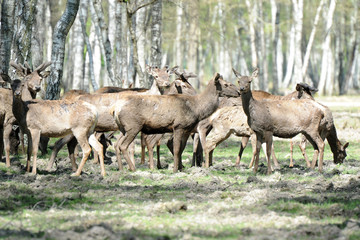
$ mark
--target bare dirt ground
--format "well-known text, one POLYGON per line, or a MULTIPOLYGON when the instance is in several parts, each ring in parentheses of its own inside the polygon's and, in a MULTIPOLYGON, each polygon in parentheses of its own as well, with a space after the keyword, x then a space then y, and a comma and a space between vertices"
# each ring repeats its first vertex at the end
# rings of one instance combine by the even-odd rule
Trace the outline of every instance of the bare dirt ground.
MULTIPOLYGON (((208 169, 200 168, 190 168, 190 151, 184 154, 185 171, 172 174, 172 158, 164 146, 161 160, 166 169, 150 171, 147 164, 141 166, 137 155, 137 171, 132 173, 125 170, 119 173, 113 152, 109 152, 106 167, 108 175, 104 178, 100 176, 100 167, 89 160, 81 177, 70 177, 71 169, 68 158, 59 156, 56 168, 49 172, 44 171, 47 164, 47 157, 39 157, 39 174, 35 177, 24 172, 25 157, 13 158, 11 170, 6 169, 2 160, 0 167, 0 238, 9 239, 249 239, 360 239, 360 129, 360 115, 355 106, 355 110, 333 112, 340 139, 350 141, 347 161, 341 165, 332 164, 332 155, 327 144, 326 148, 324 173, 306 168, 301 155, 296 152, 294 168, 288 168, 288 154, 289 150, 287 141, 277 141, 275 146, 281 165, 271 176, 266 176, 266 166, 262 163, 259 171, 256 175, 247 167, 251 154, 251 147, 247 148, 240 166, 237 169, 234 165, 240 139, 233 137, 216 149, 214 166, 208 169)), ((310 157, 313 151, 308 147, 310 157)))

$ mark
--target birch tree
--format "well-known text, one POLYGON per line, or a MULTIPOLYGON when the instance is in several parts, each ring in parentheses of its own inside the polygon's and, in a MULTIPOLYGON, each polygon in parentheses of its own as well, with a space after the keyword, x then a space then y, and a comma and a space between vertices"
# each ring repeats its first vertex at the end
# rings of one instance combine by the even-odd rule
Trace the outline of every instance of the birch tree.
POLYGON ((62 79, 64 62, 65 48, 66 37, 76 17, 80 2, 80 0, 68 0, 66 6, 65 10, 59 21, 57 23, 54 30, 52 45, 52 54, 51 61, 52 59, 51 71, 48 82, 46 93, 46 99, 58 99, 60 92, 60 83, 62 79))
POLYGON ((309 63, 311 50, 312 48, 315 37, 316 32, 320 17, 320 13, 322 9, 325 2, 325 0, 321 0, 317 9, 316 14, 314 21, 312 30, 310 34, 304 58, 302 69, 302 74, 303 80, 306 76, 306 75, 309 63))
POLYGON ((1 24, 0 37, 1 41, 0 48, 0 62, 1 72, 7 74, 9 69, 9 65, 11 54, 11 49, 13 37, 14 21, 15 4, 16 0, 3 0, 1 6, 1 24))
POLYGON ((293 16, 294 20, 295 40, 295 60, 293 77, 293 81, 297 83, 302 81, 303 80, 302 75, 302 64, 303 66, 302 57, 302 52, 301 47, 302 41, 302 37, 303 15, 303 0, 292 0, 293 4, 293 16))
POLYGON ((330 58, 329 53, 331 50, 330 46, 331 40, 331 31, 333 23, 333 17, 336 5, 336 0, 331 0, 330 4, 326 18, 327 19, 325 32, 326 34, 325 39, 322 45, 322 49, 323 53, 322 56, 321 71, 319 83, 318 87, 319 93, 319 95, 323 95, 326 93, 325 84, 328 76, 327 75, 331 69, 330 70, 331 66, 329 66, 329 56, 330 58))
POLYGON ((17 24, 15 25, 14 40, 14 44, 13 46, 15 53, 16 62, 22 64, 26 61, 32 66, 31 46, 32 32, 33 23, 34 23, 37 0, 30 0, 26 1, 17 1, 15 13, 15 16, 17 20, 17 24))
POLYGON ((152 21, 151 28, 151 58, 150 56, 151 61, 151 65, 161 67, 161 63, 162 55, 161 46, 162 38, 161 34, 162 20, 162 0, 158 0, 152 5, 151 14, 152 21))

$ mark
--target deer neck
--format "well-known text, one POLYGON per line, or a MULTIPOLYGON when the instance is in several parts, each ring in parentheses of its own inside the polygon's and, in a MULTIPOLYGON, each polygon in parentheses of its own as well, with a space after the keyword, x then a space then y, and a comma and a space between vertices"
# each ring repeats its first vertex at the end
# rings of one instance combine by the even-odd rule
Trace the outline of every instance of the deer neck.
POLYGON ((341 149, 342 146, 341 143, 337 137, 337 134, 335 126, 332 126, 329 135, 327 136, 327 140, 330 146, 332 152, 334 156, 334 159, 337 158, 338 154, 338 150, 341 149))
POLYGON ((250 116, 250 110, 255 101, 255 99, 253 98, 251 90, 245 93, 241 93, 241 96, 243 109, 249 120, 250 116))
POLYGON ((147 91, 149 95, 161 95, 161 92, 158 86, 157 87, 157 83, 156 80, 154 80, 150 89, 147 91))
POLYGON ((219 105, 219 93, 216 89, 216 87, 213 81, 209 83, 207 87, 201 94, 197 95, 196 96, 196 101, 197 111, 199 114, 199 120, 205 119, 209 116, 214 112, 215 112, 219 105))

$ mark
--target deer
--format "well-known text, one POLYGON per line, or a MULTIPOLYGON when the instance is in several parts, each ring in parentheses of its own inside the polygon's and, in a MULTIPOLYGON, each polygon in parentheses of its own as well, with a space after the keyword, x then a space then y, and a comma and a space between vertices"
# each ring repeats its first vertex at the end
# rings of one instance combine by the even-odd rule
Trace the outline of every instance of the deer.
MULTIPOLYGON (((2 103, 0 107, 4 113, 4 121, 2 129, 4 130, 0 130, 2 135, 0 139, 1 139, 0 150, 0 159, 2 159, 2 153, 3 145, 5 145, 6 166, 10 168, 10 164, 11 134, 13 129, 13 125, 18 124, 12 110, 13 100, 12 90, 10 89, 0 88, 0 98, 2 98, 2 103)), ((25 66, 16 63, 11 60, 10 65, 16 69, 16 73, 20 76, 27 82, 28 90, 30 93, 32 99, 35 99, 37 92, 39 92, 41 88, 41 81, 49 75, 49 72, 44 70, 52 63, 50 62, 45 62, 41 64, 34 70, 25 62, 25 66)), ((11 78, 5 74, 2 74, 2 79, 11 84, 11 78)), ((24 138, 22 133, 19 135, 21 136, 20 140, 22 145, 23 152, 25 152, 24 147, 24 138)))
POLYGON ((182 94, 162 95, 158 96, 144 95, 127 95, 115 102, 110 111, 114 118, 120 130, 123 134, 124 138, 120 144, 120 148, 125 158, 129 163, 129 158, 128 147, 138 133, 141 131, 147 134, 159 134, 169 132, 173 133, 174 139, 173 145, 174 159, 174 166, 173 171, 174 173, 182 169, 182 165, 181 156, 188 138, 191 133, 198 122, 212 114, 217 108, 219 104, 219 96, 227 95, 228 96, 239 96, 239 91, 234 85, 224 80, 220 74, 217 72, 209 82, 206 88, 202 93, 192 96, 182 94))
MULTIPOLYGON (((147 65, 147 72, 154 77, 153 83, 150 89, 146 90, 147 91, 140 90, 140 92, 128 90, 119 92, 105 93, 89 94, 79 95, 75 100, 81 100, 89 103, 93 105, 97 108, 99 118, 95 127, 95 131, 98 132, 119 131, 118 127, 113 117, 110 113, 110 108, 113 104, 116 101, 124 96, 131 95, 160 95, 163 88, 169 87, 170 85, 169 77, 177 66, 170 69, 168 67, 160 68, 156 67, 152 67, 147 65)), ((56 153, 59 151, 59 146, 55 145, 57 148, 53 150, 53 153, 49 162, 47 169, 51 168, 54 162, 56 153)), ((123 166, 121 162, 120 154, 119 149, 115 143, 115 147, 119 170, 123 170, 123 166)), ((135 170, 135 165, 132 159, 130 164, 128 161, 128 165, 131 172, 135 170)), ((73 136, 67 136, 64 142, 69 141, 74 141, 70 144, 76 145, 76 140, 72 140, 73 136)), ((76 172, 82 172, 80 166, 78 166, 76 172)), ((76 148, 74 146, 70 148, 76 148)))
MULTIPOLYGON (((324 137, 337 138, 334 124, 331 116, 327 112, 326 107, 311 99, 279 100, 258 100, 254 99, 250 86, 253 79, 257 77, 258 73, 258 69, 254 70, 251 76, 243 76, 233 68, 234 73, 237 78, 241 95, 243 109, 248 119, 248 124, 255 133, 257 139, 254 172, 256 173, 258 168, 259 152, 262 140, 266 142, 267 168, 267 174, 271 174, 271 162, 269 161, 271 152, 272 139, 274 135, 281 138, 292 138, 301 132, 313 146, 315 150, 311 167, 314 168, 319 157, 318 171, 322 172, 325 142, 324 137)), ((334 163, 342 162, 346 156, 346 150, 348 143, 342 145, 340 141, 336 141, 339 145, 330 146, 334 154, 334 163)))
MULTIPOLYGON (((184 72, 180 73, 176 68, 174 72, 177 77, 171 84, 169 88, 166 88, 163 95, 177 94, 192 95, 196 95, 197 93, 196 91, 188 81, 189 78, 197 77, 197 75, 191 72, 190 73, 184 72)), ((149 165, 150 169, 154 169, 153 151, 155 144, 157 147, 157 168, 160 169, 162 168, 160 161, 160 141, 164 134, 151 134, 149 135, 141 133, 141 164, 145 164, 145 146, 147 147, 149 156, 149 165)), ((172 148, 169 144, 168 146, 171 152, 172 148)))
MULTIPOLYGON (((32 99, 28 87, 28 82, 15 79, 11 85, 13 93, 13 109, 14 115, 18 122, 20 127, 29 137, 27 156, 27 172, 30 172, 30 163, 31 155, 33 155, 33 161, 32 174, 37 174, 37 154, 40 135, 48 137, 61 137, 72 133, 79 143, 83 154, 81 162, 79 166, 84 166, 91 151, 91 147, 100 154, 101 175, 105 176, 104 160, 102 156, 102 146, 94 136, 93 131, 98 118, 98 114, 96 108, 90 104, 80 100, 75 101, 61 100, 44 100, 32 99)), ((80 176, 80 172, 76 172, 71 176, 80 176)))
MULTIPOLYGON (((234 101, 230 102, 227 101, 223 103, 224 107, 220 108, 216 111, 208 118, 201 121, 198 127, 198 131, 201 136, 206 136, 205 156, 206 161, 205 165, 209 167, 212 163, 212 157, 214 149, 222 142, 232 135, 242 137, 240 148, 236 161, 236 166, 239 166, 242 154, 248 142, 250 135, 253 149, 253 153, 255 153, 256 147, 256 136, 247 123, 247 117, 243 110, 241 102, 234 101), (205 135, 208 133, 208 136, 205 135)), ((264 91, 256 90, 252 91, 253 97, 258 100, 265 99, 271 100, 292 99, 313 99, 312 92, 318 90, 305 83, 297 83, 295 91, 285 96, 273 95, 264 91)), ((272 152, 272 156, 275 166, 279 166, 273 150, 272 152)), ((252 167, 255 155, 253 154, 249 167, 250 168, 252 167)))

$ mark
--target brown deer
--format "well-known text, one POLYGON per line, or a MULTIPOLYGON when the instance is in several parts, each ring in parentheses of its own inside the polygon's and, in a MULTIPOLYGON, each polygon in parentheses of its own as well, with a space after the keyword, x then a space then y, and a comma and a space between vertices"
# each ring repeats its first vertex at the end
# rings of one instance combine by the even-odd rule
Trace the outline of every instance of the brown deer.
MULTIPOLYGON (((152 134, 148 135, 141 132, 141 163, 144 164, 145 162, 145 146, 147 147, 149 156, 150 169, 154 169, 154 163, 153 156, 155 144, 157 147, 157 168, 161 170, 160 155, 160 141, 164 134, 152 134)), ((185 72, 180 73, 176 68, 174 72, 177 77, 170 85, 170 87, 165 89, 164 95, 177 94, 192 95, 196 95, 197 93, 196 91, 188 81, 189 78, 197 77, 197 75, 193 73, 189 73, 185 72)), ((169 150, 172 152, 172 149, 169 150)))
MULTIPOLYGON (((220 108, 216 111, 208 118, 201 121, 198 127, 198 131, 201 136, 205 136, 207 132, 209 132, 206 138, 205 155, 205 159, 209 162, 204 165, 211 165, 213 152, 216 147, 217 146, 233 134, 242 138, 238 155, 237 154, 236 165, 238 166, 240 162, 242 154, 248 142, 250 135, 253 149, 253 156, 250 163, 249 168, 251 168, 253 164, 256 148, 256 136, 247 123, 247 117, 244 112, 241 103, 235 102, 233 100, 232 105, 227 102, 223 105, 231 105, 220 108)), ((273 95, 263 91, 256 90, 252 91, 253 96, 256 100, 269 99, 267 100, 296 99, 300 98, 305 99, 313 99, 312 95, 312 91, 316 91, 316 89, 304 83, 300 83, 296 85, 296 91, 284 96, 273 95)), ((279 166, 273 150, 272 152, 272 156, 275 166, 279 166)))
MULTIPOLYGON (((27 156, 27 171, 30 172, 30 158, 33 153, 33 164, 32 173, 36 174, 37 170, 36 161, 37 157, 38 145, 41 135, 49 137, 61 137, 72 133, 76 138, 82 149, 83 155, 82 160, 79 166, 83 167, 91 151, 89 144, 100 154, 101 175, 105 176, 104 160, 102 157, 102 147, 95 137, 92 132, 96 124, 98 115, 95 107, 83 101, 51 100, 32 100, 29 89, 26 81, 15 80, 12 82, 13 98, 13 109, 14 115, 18 122, 20 127, 29 137, 27 156)), ((79 176, 81 172, 75 172, 73 176, 79 176)))
POLYGON ((198 122, 212 114, 217 108, 219 104, 219 96, 227 95, 234 96, 238 96, 239 92, 233 84, 229 83, 222 78, 219 73, 216 73, 213 78, 208 84, 205 90, 199 95, 191 96, 180 94, 153 96, 128 95, 116 102, 111 111, 120 129, 124 136, 123 140, 120 144, 120 148, 124 155, 125 159, 129 162, 128 146, 133 140, 137 134, 141 131, 147 134, 155 134, 168 132, 172 132, 174 137, 173 149, 174 155, 174 173, 182 169, 181 155, 188 137, 198 122))
MULTIPOLYGON (((238 80, 240 88, 243 109, 248 118, 248 124, 255 133, 257 138, 257 142, 255 163, 254 172, 256 172, 258 168, 259 152, 262 140, 266 142, 266 150, 268 165, 268 174, 271 174, 271 164, 269 160, 271 152, 271 145, 273 136, 284 138, 292 138, 301 132, 313 146, 315 150, 312 166, 314 169, 318 156, 319 158, 319 171, 322 172, 324 149, 325 145, 321 133, 326 132, 330 134, 332 138, 338 138, 333 133, 334 127, 332 119, 326 112, 326 107, 310 99, 288 100, 276 100, 272 101, 266 100, 259 101, 255 99, 252 94, 250 85, 253 79, 257 77, 258 69, 253 72, 251 76, 243 76, 233 68, 233 71, 238 80), (332 130, 327 131, 330 125, 332 130)), ((336 156, 335 163, 342 161, 346 156, 345 148, 349 145, 347 143, 343 146, 333 146, 336 151, 336 156)))
MULTIPOLYGON (((128 91, 123 91, 115 93, 110 93, 88 94, 80 95, 75 99, 80 100, 87 102, 91 104, 97 108, 98 115, 98 119, 97 123, 95 127, 95 131, 98 132, 119 131, 118 127, 113 117, 110 113, 110 108, 114 102, 126 95, 132 95, 136 94, 145 95, 149 94, 150 95, 160 95, 163 88, 169 87, 170 85, 169 77, 172 72, 176 67, 170 69, 167 67, 160 69, 161 68, 147 66, 147 72, 155 78, 151 87, 151 88, 145 91, 141 90, 138 92, 128 88, 128 91)), ((65 142, 64 140, 60 146, 56 145, 56 150, 54 147, 53 153, 49 162, 47 169, 51 168, 54 162, 56 154, 65 143, 72 140, 74 137, 68 136, 65 142)), ((119 169, 122 170, 123 168, 121 161, 119 149, 115 143, 115 147, 119 169)), ((134 163, 128 163, 130 170, 135 170, 134 163)), ((76 146, 76 141, 74 141, 70 144, 75 144, 76 146)), ((82 170, 79 165, 78 172, 82 170)), ((111 88, 112 91, 116 88, 111 88)), ((74 146, 70 148, 76 148, 74 146)))
MULTIPOLYGON (((8 167, 10 167, 10 163, 11 135, 14 124, 17 124, 16 118, 14 116, 12 108, 13 102, 13 97, 11 89, 6 89, 0 88, 0 96, 2 104, 0 106, 0 111, 4 112, 4 121, 1 133, 2 134, 0 146, 0 159, 2 159, 2 154, 3 144, 5 145, 6 165, 8 167)), ((31 98, 35 98, 37 93, 41 88, 41 81, 49 75, 49 72, 44 70, 52 63, 50 62, 45 62, 41 64, 33 71, 28 64, 24 66, 20 64, 17 64, 11 60, 10 65, 16 69, 17 74, 23 78, 27 82, 28 90, 31 94, 31 98)), ((9 76, 2 75, 4 80, 11 84, 11 80, 9 76)), ((20 138, 22 146, 24 153, 24 140, 22 132, 20 138)))

